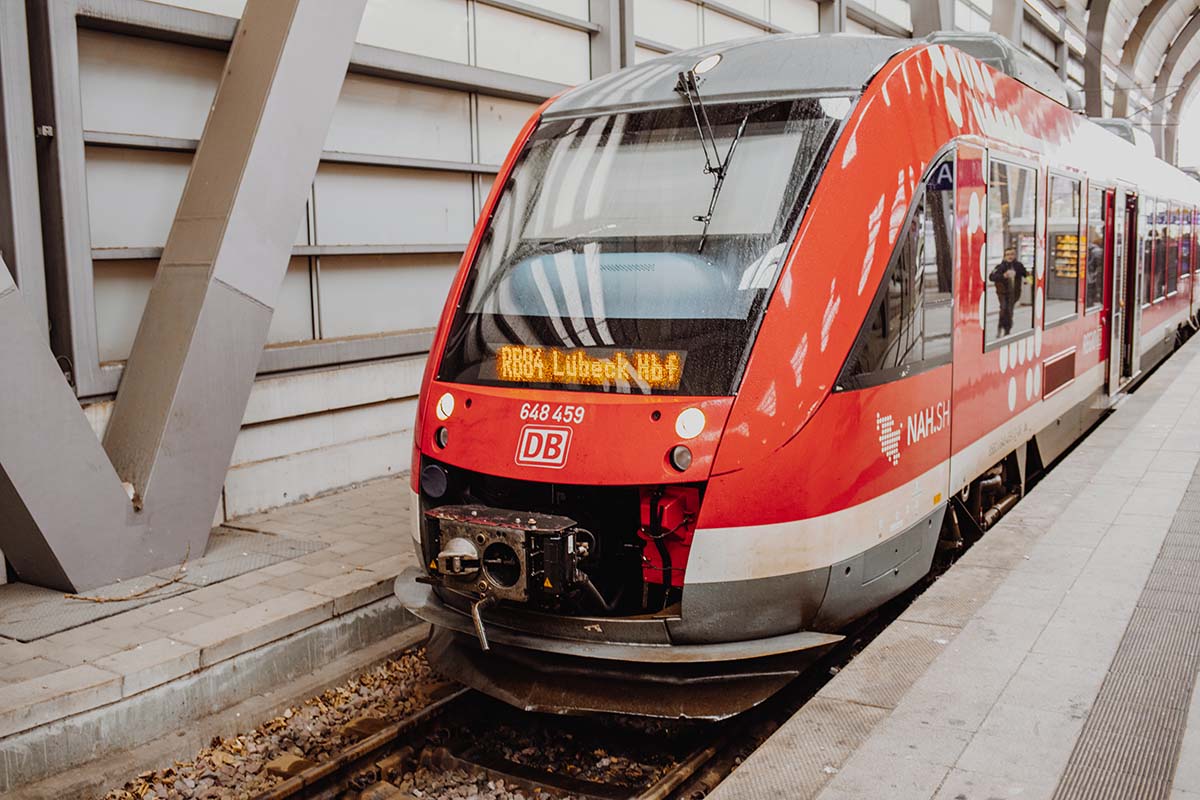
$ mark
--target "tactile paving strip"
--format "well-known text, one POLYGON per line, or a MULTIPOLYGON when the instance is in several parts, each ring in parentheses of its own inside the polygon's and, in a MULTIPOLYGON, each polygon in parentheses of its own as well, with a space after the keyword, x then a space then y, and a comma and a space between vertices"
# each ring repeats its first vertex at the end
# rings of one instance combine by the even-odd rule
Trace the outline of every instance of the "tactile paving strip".
MULTIPOLYGON (((55 590, 18 583, 0 585, 0 637, 30 642, 167 598, 187 593, 195 589, 325 548, 327 543, 222 527, 214 530, 204 557, 189 560, 183 575, 178 581, 130 599, 98 603, 69 597, 55 590)), ((179 573, 179 567, 171 567, 146 576, 140 576, 82 593, 83 597, 104 598, 128 597, 175 578, 179 573)))
POLYGON ((1200 660, 1200 527, 1195 509, 1200 506, 1200 467, 1187 488, 1181 509, 1175 516, 1107 674, 1054 795, 1054 800, 1095 800, 1103 798, 1168 799, 1200 660))

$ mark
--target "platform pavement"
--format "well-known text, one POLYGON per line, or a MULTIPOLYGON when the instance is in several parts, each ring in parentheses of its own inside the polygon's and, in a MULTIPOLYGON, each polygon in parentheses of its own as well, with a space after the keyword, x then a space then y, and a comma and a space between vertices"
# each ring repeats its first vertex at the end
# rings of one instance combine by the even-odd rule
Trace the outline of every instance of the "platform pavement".
POLYGON ((1200 693, 1193 692, 1200 662, 1200 337, 1196 338, 1175 354, 948 571, 708 797, 714 800, 753 798, 1004 800, 1011 798, 1162 798, 1200 800, 1200 693))
POLYGON ((388 653, 387 644, 416 623, 396 602, 392 587, 396 574, 415 563, 408 527, 409 491, 406 478, 378 480, 347 491, 227 523, 225 527, 326 543, 325 548, 28 643, 0 638, 0 794, 59 773, 85 761, 132 748, 161 737, 179 735, 179 755, 194 752, 190 743, 232 730, 208 729, 196 721, 253 697, 340 663, 346 674, 388 653))

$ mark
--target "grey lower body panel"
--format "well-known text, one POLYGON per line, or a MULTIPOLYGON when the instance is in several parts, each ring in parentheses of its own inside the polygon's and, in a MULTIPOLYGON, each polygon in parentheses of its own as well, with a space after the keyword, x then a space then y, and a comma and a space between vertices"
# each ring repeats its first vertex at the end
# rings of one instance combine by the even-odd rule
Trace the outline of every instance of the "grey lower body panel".
POLYGON ((830 570, 823 569, 751 580, 684 585, 680 618, 666 621, 671 640, 680 643, 726 642, 784 635, 800 631, 815 615, 826 593, 830 570))
POLYGON ((673 642, 719 642, 786 635, 801 630, 835 631, 904 591, 927 574, 931 566, 946 506, 941 505, 905 530, 863 552, 832 566, 805 572, 746 581, 684 585, 681 619, 666 621, 673 642))
POLYGON ((946 508, 944 504, 934 509, 914 525, 858 555, 833 565, 829 570, 828 586, 816 617, 809 622, 809 627, 819 630, 836 630, 869 612, 911 587, 930 571, 946 508))

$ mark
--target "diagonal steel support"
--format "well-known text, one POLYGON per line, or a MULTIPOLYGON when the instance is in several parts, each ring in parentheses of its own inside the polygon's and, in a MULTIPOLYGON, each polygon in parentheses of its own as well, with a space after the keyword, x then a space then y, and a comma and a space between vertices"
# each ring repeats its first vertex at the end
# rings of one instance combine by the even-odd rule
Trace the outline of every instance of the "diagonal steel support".
POLYGON ((5 270, 0 285, 0 372, 19 377, 17 389, 0 395, 0 547, 24 580, 63 589, 81 590, 176 563, 203 552, 296 233, 349 60, 365 0, 250 0, 247 4, 167 242, 101 449, 5 270))

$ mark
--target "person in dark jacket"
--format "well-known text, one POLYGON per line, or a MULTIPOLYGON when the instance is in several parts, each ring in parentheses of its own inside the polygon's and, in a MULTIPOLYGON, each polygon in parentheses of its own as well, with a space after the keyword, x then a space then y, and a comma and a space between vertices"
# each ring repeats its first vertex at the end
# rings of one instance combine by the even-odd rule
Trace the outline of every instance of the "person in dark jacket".
POLYGON ((999 304, 998 339, 1009 335, 1012 329, 1014 309, 1020 299, 1024 280, 1028 275, 1027 269, 1016 257, 1016 248, 1005 248, 1004 259, 994 268, 989 277, 996 289, 999 304))

